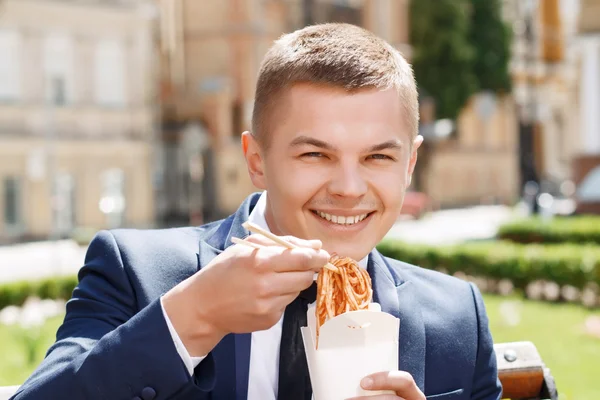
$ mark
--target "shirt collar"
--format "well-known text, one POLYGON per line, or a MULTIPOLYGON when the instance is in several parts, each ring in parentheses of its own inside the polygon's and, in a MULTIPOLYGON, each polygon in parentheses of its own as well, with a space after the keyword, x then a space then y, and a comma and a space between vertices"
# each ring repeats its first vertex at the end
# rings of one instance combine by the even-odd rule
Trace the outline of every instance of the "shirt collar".
MULTIPOLYGON (((270 232, 272 232, 269 227, 266 220, 265 216, 267 199, 267 192, 263 191, 258 201, 248 217, 248 221, 270 232)), ((366 269, 368 261, 368 255, 358 262, 360 267, 366 269)))

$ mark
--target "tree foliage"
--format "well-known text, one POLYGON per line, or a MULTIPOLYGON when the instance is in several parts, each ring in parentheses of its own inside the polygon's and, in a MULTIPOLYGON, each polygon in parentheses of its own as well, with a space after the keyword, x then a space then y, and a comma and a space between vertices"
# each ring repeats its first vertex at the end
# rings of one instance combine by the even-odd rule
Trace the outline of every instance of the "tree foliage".
POLYGON ((410 7, 411 18, 410 37, 413 50, 412 63, 421 93, 435 98, 437 118, 456 118, 468 99, 479 90, 510 91, 510 79, 508 69, 510 53, 510 33, 501 16, 501 5, 499 0, 412 0, 410 7))
POLYGON ((478 89, 483 90, 490 90, 496 92, 505 92, 510 91, 511 83, 509 71, 511 32, 509 27, 502 19, 501 10, 502 6, 500 0, 471 0, 471 19, 470 42, 473 46, 475 53, 473 69, 478 81, 478 89))

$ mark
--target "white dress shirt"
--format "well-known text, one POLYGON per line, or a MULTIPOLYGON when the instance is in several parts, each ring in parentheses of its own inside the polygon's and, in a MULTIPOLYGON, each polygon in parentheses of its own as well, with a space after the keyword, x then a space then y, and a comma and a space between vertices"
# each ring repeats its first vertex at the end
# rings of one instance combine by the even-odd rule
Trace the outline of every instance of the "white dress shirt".
MULTIPOLYGON (((279 371, 279 357, 283 320, 283 316, 271 329, 251 333, 251 348, 249 369, 248 400, 277 400, 279 371)), ((194 369, 205 357, 191 357, 169 319, 163 307, 163 313, 178 352, 191 376, 194 369)), ((256 205, 247 220, 270 232, 265 216, 267 192, 265 190, 260 197, 256 205)), ((358 263, 363 268, 367 267, 368 255, 358 263)))

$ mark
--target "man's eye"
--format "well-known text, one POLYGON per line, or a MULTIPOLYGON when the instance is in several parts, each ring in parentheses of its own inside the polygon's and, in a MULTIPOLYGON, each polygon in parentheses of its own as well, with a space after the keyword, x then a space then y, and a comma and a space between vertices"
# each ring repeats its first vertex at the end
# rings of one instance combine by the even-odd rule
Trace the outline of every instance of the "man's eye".
POLYGON ((312 157, 317 158, 325 156, 322 153, 318 152, 309 152, 301 155, 301 157, 312 157))
POLYGON ((384 154, 373 154, 368 157, 369 158, 379 160, 393 160, 393 158, 384 154))

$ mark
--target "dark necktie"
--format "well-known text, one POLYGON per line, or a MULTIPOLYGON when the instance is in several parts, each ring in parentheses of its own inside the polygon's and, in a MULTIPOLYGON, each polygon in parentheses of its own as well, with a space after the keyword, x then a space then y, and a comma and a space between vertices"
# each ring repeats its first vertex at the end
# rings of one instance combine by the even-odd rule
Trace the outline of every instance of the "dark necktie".
POLYGON ((283 321, 279 363, 279 377, 278 394, 277 398, 280 400, 311 400, 312 394, 310 379, 301 332, 300 328, 307 325, 307 306, 316 300, 316 283, 313 283, 309 288, 305 290, 290 304, 286 308, 283 321))

